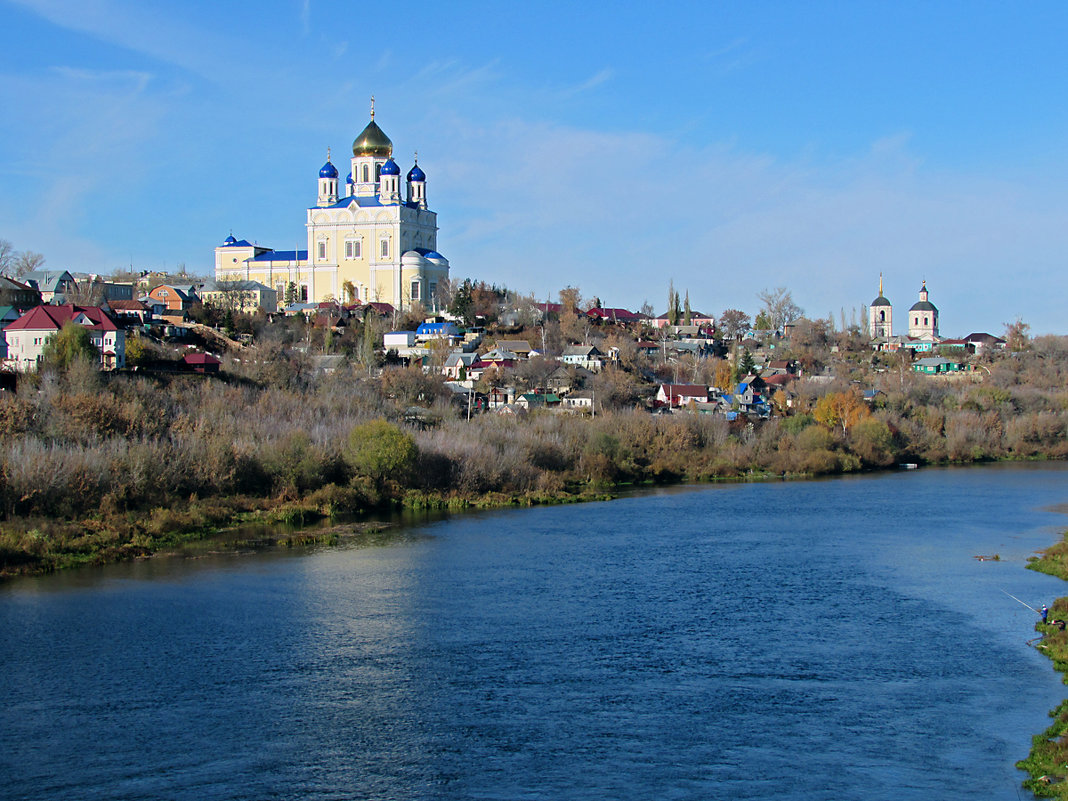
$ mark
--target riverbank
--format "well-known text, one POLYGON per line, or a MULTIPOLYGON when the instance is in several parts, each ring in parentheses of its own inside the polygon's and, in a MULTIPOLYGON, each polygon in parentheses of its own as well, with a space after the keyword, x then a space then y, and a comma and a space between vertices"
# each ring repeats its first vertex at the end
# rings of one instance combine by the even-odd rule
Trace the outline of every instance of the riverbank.
MULTIPOLYGON (((1029 773, 1031 777, 1023 785, 1038 797, 1068 800, 1068 698, 1048 713, 1054 721, 1047 730, 1033 737, 1029 756, 1017 763, 1017 767, 1029 773)), ((1054 669, 1063 674, 1064 682, 1068 684, 1068 632, 1058 625, 1044 624, 1040 621, 1036 625, 1036 630, 1042 634, 1042 640, 1036 647, 1053 661, 1054 669)), ((1029 563, 1028 568, 1068 581, 1068 530, 1062 540, 1044 551, 1029 563)), ((1068 597, 1061 597, 1050 606, 1049 620, 1068 620, 1068 597)))
POLYGON ((0 580, 17 576, 36 575, 84 566, 147 558, 202 542, 228 550, 337 544, 352 537, 382 530, 390 525, 378 518, 389 511, 455 511, 575 503, 615 498, 613 492, 582 490, 570 492, 513 494, 493 493, 469 497, 431 493, 410 492, 383 505, 367 508, 358 507, 359 495, 348 488, 330 486, 299 500, 245 496, 204 499, 191 498, 179 508, 156 508, 143 515, 130 512, 111 512, 80 520, 33 518, 8 520, 0 534, 0 580), (271 529, 271 533, 248 536, 234 534, 255 528, 271 529))

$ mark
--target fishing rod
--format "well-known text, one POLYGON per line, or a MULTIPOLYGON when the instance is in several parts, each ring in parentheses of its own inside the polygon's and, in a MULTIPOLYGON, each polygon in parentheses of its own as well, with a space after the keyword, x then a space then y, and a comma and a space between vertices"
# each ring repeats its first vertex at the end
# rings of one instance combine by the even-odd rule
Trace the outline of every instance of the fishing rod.
POLYGON ((1033 607, 1032 607, 1015 596, 1002 589, 1001 591, 1008 596, 1019 603, 1030 609, 1038 615, 1039 611, 1033 607))

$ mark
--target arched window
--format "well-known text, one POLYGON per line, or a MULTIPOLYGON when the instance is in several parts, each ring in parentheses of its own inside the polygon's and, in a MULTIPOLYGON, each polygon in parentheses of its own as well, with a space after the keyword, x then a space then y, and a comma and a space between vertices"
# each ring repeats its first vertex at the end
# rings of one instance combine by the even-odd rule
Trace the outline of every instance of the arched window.
POLYGON ((369 180, 369 169, 368 165, 364 164, 362 170, 362 182, 367 183, 369 180))
POLYGON ((879 316, 880 323, 881 322, 885 322, 885 311, 880 311, 879 316))

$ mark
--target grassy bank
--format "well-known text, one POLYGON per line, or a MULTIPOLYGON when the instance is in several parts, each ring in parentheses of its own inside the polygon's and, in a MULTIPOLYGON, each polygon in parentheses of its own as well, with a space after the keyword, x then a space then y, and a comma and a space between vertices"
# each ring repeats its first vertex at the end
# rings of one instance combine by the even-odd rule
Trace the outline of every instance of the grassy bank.
POLYGON ((336 544, 348 537, 384 528, 375 515, 390 510, 453 511, 569 503, 609 499, 614 496, 604 491, 584 490, 517 494, 491 493, 475 496, 410 491, 397 498, 387 498, 372 508, 361 504, 362 496, 351 488, 330 485, 300 500, 246 496, 200 499, 194 497, 173 508, 156 508, 143 513, 112 511, 73 521, 41 517, 8 519, 0 533, 0 579, 134 559, 142 559, 204 541, 224 543, 227 548, 284 547, 317 544, 336 544), (231 533, 260 525, 264 533, 236 540, 231 533), (331 526, 322 524, 333 519, 345 519, 347 523, 331 526))
MULTIPOLYGON (((1023 785, 1039 797, 1068 800, 1068 698, 1050 712, 1053 722, 1047 730, 1033 737, 1031 751, 1027 758, 1017 763, 1017 767, 1029 773, 1030 777, 1023 785)), ((1037 647, 1053 661, 1055 669, 1064 675, 1064 680, 1068 684, 1068 631, 1062 631, 1060 627, 1039 622, 1035 628, 1044 636, 1037 647)), ((1029 563, 1030 568, 1068 581, 1068 531, 1064 538, 1029 563)), ((1060 598, 1051 605, 1049 616, 1050 620, 1068 620, 1068 598, 1060 598)))

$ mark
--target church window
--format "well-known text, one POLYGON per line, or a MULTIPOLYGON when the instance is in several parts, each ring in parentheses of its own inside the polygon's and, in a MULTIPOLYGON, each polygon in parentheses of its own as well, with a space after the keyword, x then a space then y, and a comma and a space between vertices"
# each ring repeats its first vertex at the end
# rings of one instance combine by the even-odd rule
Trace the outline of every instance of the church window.
POLYGON ((347 240, 345 244, 345 255, 347 259, 351 259, 356 257, 356 245, 357 243, 353 240, 347 240))
POLYGON ((381 177, 381 164, 375 163, 375 182, 378 183, 381 177))
POLYGON ((417 280, 411 282, 411 300, 416 301, 420 300, 420 282, 417 280))
POLYGON ((369 180, 369 170, 368 165, 364 164, 362 168, 362 182, 366 184, 369 180))
POLYGON ((924 326, 926 326, 930 323, 928 323, 928 319, 926 316, 924 319, 924 326))
POLYGON ((300 302, 308 302, 308 286, 304 283, 300 288, 300 302))
POLYGON ((326 242, 319 242, 317 250, 318 250, 318 260, 326 260, 326 242))
POLYGON ((380 241, 380 256, 383 258, 389 258, 389 240, 385 238, 380 241))

